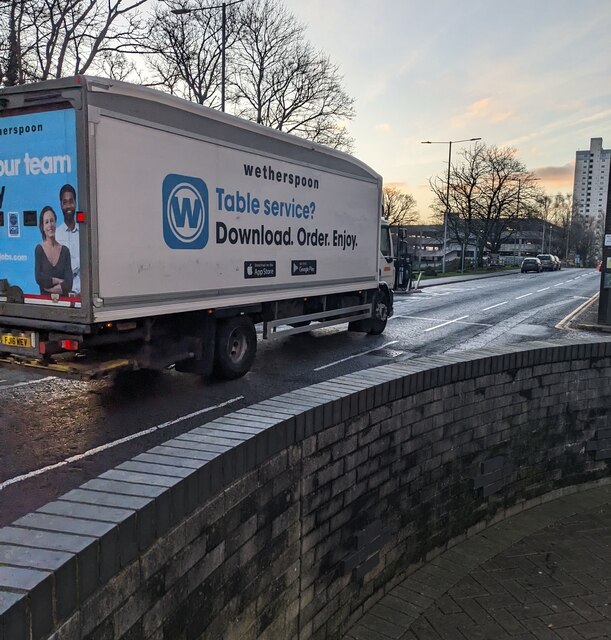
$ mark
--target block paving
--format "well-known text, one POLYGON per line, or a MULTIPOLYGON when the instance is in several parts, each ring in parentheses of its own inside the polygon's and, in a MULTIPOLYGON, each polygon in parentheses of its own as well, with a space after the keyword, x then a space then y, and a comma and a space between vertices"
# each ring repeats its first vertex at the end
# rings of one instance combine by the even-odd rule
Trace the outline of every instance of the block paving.
POLYGON ((344 635, 344 640, 599 640, 611 638, 611 486, 606 485, 569 495, 526 510, 456 544, 422 566, 389 591, 344 635))

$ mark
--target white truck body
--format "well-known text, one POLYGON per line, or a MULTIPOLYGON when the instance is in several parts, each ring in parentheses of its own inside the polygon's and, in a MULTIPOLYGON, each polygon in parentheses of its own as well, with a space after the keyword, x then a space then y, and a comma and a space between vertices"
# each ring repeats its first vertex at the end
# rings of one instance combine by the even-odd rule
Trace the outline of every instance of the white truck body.
MULTIPOLYGON (((80 76, 0 91, 0 211, 0 350, 10 358, 41 356, 46 365, 57 366, 49 356, 66 350, 63 336, 74 336, 76 351, 96 349, 112 343, 112 330, 126 343, 154 342, 152 326, 160 326, 186 314, 201 313, 220 318, 246 314, 255 322, 308 317, 330 325, 342 321, 362 322, 374 312, 363 310, 380 286, 380 224, 381 178, 372 169, 346 154, 152 90, 120 82, 80 76), (77 247, 71 252, 73 275, 46 281, 34 256, 42 239, 42 211, 50 206, 54 210, 58 229, 63 222, 59 191, 68 184, 75 188, 77 247)), ((120 359, 133 367, 144 366, 131 351, 133 357, 120 359)), ((388 300, 386 314, 392 310, 392 294, 384 287, 388 300)), ((178 354, 182 359, 195 351, 186 348, 178 354)))

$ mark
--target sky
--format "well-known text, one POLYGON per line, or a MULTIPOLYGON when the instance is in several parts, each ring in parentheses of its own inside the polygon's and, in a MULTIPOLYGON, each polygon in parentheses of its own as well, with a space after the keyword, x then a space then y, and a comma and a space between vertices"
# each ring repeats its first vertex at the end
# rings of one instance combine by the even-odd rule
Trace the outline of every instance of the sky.
MULTIPOLYGON (((306 28, 306 38, 339 66, 346 92, 355 99, 356 117, 347 126, 355 142, 354 155, 382 175, 385 185, 393 185, 415 196, 422 219, 429 218, 432 199, 428 178, 447 174, 448 144, 422 145, 421 141, 451 141, 479 137, 489 146, 516 147, 518 159, 540 178, 539 185, 549 194, 573 192, 575 151, 589 149, 591 137, 603 137, 603 148, 611 148, 611 3, 600 0, 485 0, 284 0, 285 5, 306 28)), ((452 144, 452 162, 459 159, 461 144, 452 144)))

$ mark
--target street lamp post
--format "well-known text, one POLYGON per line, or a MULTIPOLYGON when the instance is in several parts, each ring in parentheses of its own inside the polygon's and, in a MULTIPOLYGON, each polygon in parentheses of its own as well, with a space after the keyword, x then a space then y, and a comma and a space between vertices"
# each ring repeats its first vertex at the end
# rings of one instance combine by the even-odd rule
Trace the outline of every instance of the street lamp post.
POLYGON ((449 141, 423 141, 422 144, 448 144, 449 148, 448 161, 447 188, 446 195, 446 210, 444 213, 444 226, 442 252, 442 273, 445 274, 446 270, 446 258, 447 230, 448 220, 450 213, 450 204, 449 200, 450 194, 451 166, 452 145, 459 143, 477 141, 481 140, 481 137, 477 137, 469 139, 449 141))
POLYGON ((221 41, 221 111, 225 112, 225 96, 226 74, 226 7, 243 2, 245 0, 234 0, 230 2, 223 2, 219 5, 214 5, 206 7, 177 9, 171 10, 171 13, 178 15, 184 15, 200 11, 222 8, 221 41))
POLYGON ((549 227, 548 246, 548 253, 551 253, 552 249, 552 224, 550 223, 549 227))

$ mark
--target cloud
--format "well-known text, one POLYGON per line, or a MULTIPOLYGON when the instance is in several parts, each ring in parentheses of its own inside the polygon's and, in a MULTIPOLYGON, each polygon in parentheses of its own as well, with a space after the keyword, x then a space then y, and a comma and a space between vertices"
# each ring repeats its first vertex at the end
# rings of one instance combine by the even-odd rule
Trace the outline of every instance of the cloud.
POLYGON ((494 114, 490 117, 490 122, 495 123, 503 122, 510 119, 512 116, 513 118, 513 112, 507 111, 505 112, 501 112, 494 114))
POLYGON ((572 190, 574 179, 575 166, 574 161, 561 166, 547 166, 534 169, 533 172, 547 186, 553 188, 569 188, 572 190))
POLYGON ((587 103, 582 100, 572 102, 568 103, 562 103, 557 105, 557 111, 565 111, 574 112, 581 111, 587 108, 587 103))
POLYGON ((454 127, 459 128, 463 128, 469 123, 476 120, 492 123, 497 123, 506 121, 512 118, 514 114, 512 111, 496 109, 494 104, 491 98, 486 97, 472 103, 467 107, 464 113, 453 117, 451 122, 454 127))
POLYGON ((592 114, 580 119, 578 122, 581 123, 585 123, 596 122, 600 120, 604 120, 604 121, 608 120, 611 115, 611 110, 605 110, 592 114))
POLYGON ((551 134, 558 136, 558 130, 570 133, 574 137, 576 132, 580 134, 580 127, 581 127, 601 122, 606 123, 611 117, 611 109, 606 109, 578 117, 574 115, 549 122, 527 134, 522 135, 507 142, 508 145, 518 147, 522 144, 534 139, 540 139, 551 134))
POLYGON ((401 192, 405 193, 409 193, 410 191, 406 182, 398 181, 394 182, 385 182, 384 185, 385 187, 390 188, 396 189, 401 192))

